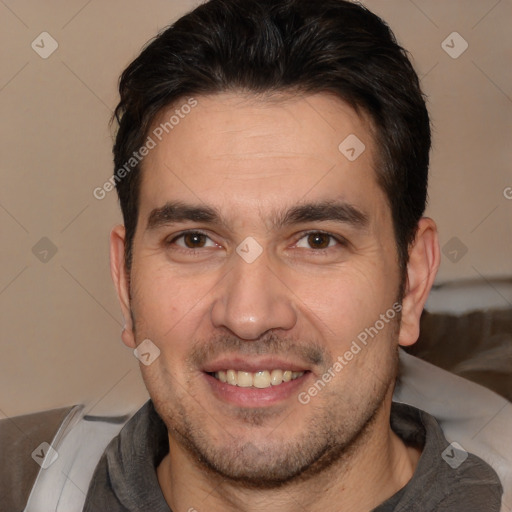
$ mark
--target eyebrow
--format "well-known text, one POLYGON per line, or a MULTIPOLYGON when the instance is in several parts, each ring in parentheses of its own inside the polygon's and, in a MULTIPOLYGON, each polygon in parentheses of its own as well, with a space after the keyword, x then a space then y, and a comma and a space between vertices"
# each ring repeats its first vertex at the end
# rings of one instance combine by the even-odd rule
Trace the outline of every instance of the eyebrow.
POLYGON ((366 228, 369 224, 369 217, 357 207, 344 201, 320 201, 322 202, 308 203, 296 206, 276 216, 273 221, 274 226, 278 227, 308 222, 331 221, 347 224, 361 229, 366 228))
POLYGON ((216 223, 220 223, 220 215, 214 208, 207 206, 201 206, 189 205, 177 202, 168 202, 161 207, 152 210, 148 218, 146 230, 154 230, 162 226, 174 223, 187 221, 198 222, 204 222, 212 224, 216 223))
MULTIPOLYGON (((274 229, 296 224, 312 222, 321 222, 332 221, 346 224, 363 229, 369 225, 369 216, 353 205, 344 201, 321 201, 294 206, 287 210, 274 213, 271 223, 274 229)), ((195 205, 190 205, 178 202, 168 202, 161 207, 153 209, 149 215, 146 230, 155 230, 166 225, 182 222, 204 222, 210 224, 223 224, 221 214, 214 208, 209 206, 195 205)))

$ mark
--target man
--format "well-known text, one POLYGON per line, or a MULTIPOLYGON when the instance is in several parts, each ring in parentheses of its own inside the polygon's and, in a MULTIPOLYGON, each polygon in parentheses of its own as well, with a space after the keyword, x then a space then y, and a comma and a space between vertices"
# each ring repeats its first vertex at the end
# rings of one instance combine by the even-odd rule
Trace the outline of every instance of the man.
POLYGON ((133 511, 360 511, 499 511, 502 488, 494 470, 472 454, 455 470, 440 458, 448 444, 433 416, 407 405, 391 403, 398 372, 398 347, 414 344, 418 337, 420 316, 440 262, 436 223, 422 216, 425 208, 430 141, 429 119, 416 74, 385 23, 361 6, 340 0, 210 0, 160 34, 123 73, 116 116, 119 126, 115 146, 115 180, 125 221, 111 233, 111 268, 126 323, 121 338, 140 357, 142 374, 151 398, 109 445, 91 480, 84 510, 133 511))

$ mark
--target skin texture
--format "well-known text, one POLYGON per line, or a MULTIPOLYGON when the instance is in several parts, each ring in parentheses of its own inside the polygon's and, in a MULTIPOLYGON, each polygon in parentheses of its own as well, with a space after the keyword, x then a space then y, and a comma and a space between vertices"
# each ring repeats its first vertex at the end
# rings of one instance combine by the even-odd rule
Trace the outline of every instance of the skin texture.
MULTIPOLYGON (((429 218, 421 219, 410 255, 401 315, 388 322, 307 404, 299 403, 298 394, 307 391, 349 348, 359 334, 377 322, 397 301, 400 277, 390 209, 374 175, 375 151, 370 122, 330 95, 264 97, 228 93, 197 98, 198 104, 144 159, 138 224, 134 240, 133 259, 129 280, 124 265, 124 228, 116 225, 111 234, 111 266, 126 323, 122 339, 132 349, 148 338, 160 349, 160 355, 150 366, 141 365, 142 376, 157 410, 169 429, 170 453, 157 468, 161 490, 173 511, 278 510, 366 511, 372 509, 404 486, 412 475, 421 451, 405 445, 389 428, 391 399, 397 371, 397 346, 413 344, 418 336, 420 315, 440 262, 436 226, 429 218), (228 398, 205 372, 217 363, 232 368, 237 364, 268 370, 290 366, 306 372, 284 396, 276 396, 278 387, 247 399, 244 393, 228 398), (324 218, 292 219, 285 213, 306 203, 325 213, 325 205, 352 206, 366 222, 324 218), (151 213, 169 203, 216 210, 218 219, 172 220, 151 213), (349 134, 355 134, 367 148, 351 162, 337 148, 349 134), (235 250, 249 236, 258 243, 262 253, 250 264, 235 250), (179 237, 188 229, 201 234, 179 237)), ((155 126, 169 116, 164 111, 155 126)))

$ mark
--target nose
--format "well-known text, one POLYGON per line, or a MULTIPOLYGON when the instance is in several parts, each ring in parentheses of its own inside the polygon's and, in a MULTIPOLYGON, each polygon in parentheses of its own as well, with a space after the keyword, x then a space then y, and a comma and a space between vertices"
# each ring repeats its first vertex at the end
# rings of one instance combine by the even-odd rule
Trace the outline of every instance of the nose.
POLYGON ((264 253, 255 261, 248 263, 236 253, 231 256, 234 260, 232 269, 219 284, 220 288, 216 299, 211 310, 211 317, 213 325, 218 328, 225 328, 229 330, 240 339, 247 340, 256 340, 268 331, 277 329, 288 330, 292 329, 297 321, 296 309, 294 308, 292 291, 288 289, 276 269, 271 268, 269 259, 264 253))

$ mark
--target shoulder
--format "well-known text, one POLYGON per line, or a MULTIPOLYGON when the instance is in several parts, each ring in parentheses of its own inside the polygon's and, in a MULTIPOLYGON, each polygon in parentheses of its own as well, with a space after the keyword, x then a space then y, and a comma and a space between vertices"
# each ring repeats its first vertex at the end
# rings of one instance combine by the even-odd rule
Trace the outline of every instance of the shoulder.
MULTIPOLYGON (((128 422, 135 411, 118 416, 103 416, 99 417, 84 415, 82 406, 75 406, 68 409, 67 414, 61 421, 57 429, 44 439, 56 455, 37 471, 37 476, 31 484, 24 502, 26 512, 38 510, 52 511, 61 510, 68 512, 81 512, 85 501, 85 497, 94 472, 107 446, 115 440, 121 430, 128 422)), ((35 463, 32 459, 24 457, 27 465, 35 463)), ((38 421, 41 426, 45 423, 45 417, 39 417, 38 421)))
POLYGON ((464 503, 470 507, 463 510, 492 510, 488 505, 503 491, 503 503, 512 503, 512 445, 510 441, 510 427, 512 423, 512 404, 489 390, 443 370, 412 356, 401 352, 401 377, 394 396, 395 401, 414 406, 417 410, 422 422, 433 431, 438 428, 438 437, 442 436, 445 444, 439 447, 441 460, 449 471, 450 485, 445 494, 446 510, 462 510, 454 507, 455 502, 464 503), (483 508, 473 508, 478 503, 484 503, 483 508), (458 466, 451 469, 449 463, 458 466))

